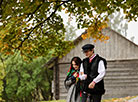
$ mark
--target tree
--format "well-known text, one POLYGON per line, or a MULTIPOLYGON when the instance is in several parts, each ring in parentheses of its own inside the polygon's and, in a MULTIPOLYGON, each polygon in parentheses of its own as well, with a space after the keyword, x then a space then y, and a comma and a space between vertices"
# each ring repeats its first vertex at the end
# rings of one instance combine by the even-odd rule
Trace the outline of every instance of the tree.
POLYGON ((65 35, 65 30, 62 18, 61 17, 58 13, 63 11, 61 10, 65 10, 70 16, 74 16, 76 17, 76 21, 78 24, 78 28, 88 28, 87 35, 97 39, 105 38, 104 37, 101 31, 105 26, 107 23, 108 16, 114 12, 116 9, 117 11, 122 8, 126 16, 126 19, 132 20, 136 20, 138 16, 138 11, 137 13, 138 5, 137 7, 138 3, 136 0, 122 0, 118 1, 114 0, 80 0, 1 0, 0 3, 0 21, 2 24, 0 27, 0 52, 8 55, 9 54, 13 54, 14 50, 16 49, 21 51, 22 55, 26 56, 27 58, 30 57, 43 56, 47 55, 50 50, 54 49, 56 55, 64 54, 68 51, 65 49, 71 49, 68 47, 71 47, 71 43, 63 40, 65 35), (63 47, 66 52, 63 52, 63 47))
MULTIPOLYGON (((39 57, 36 59, 35 59, 30 63, 27 62, 23 60, 22 55, 21 57, 20 52, 16 52, 14 55, 10 55, 4 62, 5 66, 5 74, 3 78, 2 79, 3 84, 2 85, 3 89, 2 92, 2 96, 0 93, 0 98, 4 99, 7 102, 32 102, 36 101, 49 100, 51 96, 51 82, 53 78, 52 78, 53 76, 52 75, 53 71, 48 69, 44 67, 45 62, 49 61, 45 59, 51 58, 51 55, 47 56, 47 58, 39 57)), ((1 85, 0 83, 0 87, 1 89, 1 85)), ((1 84, 1 80, 0 82, 1 84)))
POLYGON ((1 102, 5 101, 2 99, 3 85, 3 81, 2 80, 4 79, 5 73, 5 69, 4 71, 5 67, 4 62, 2 57, 0 53, 0 102, 1 102))
POLYGON ((65 36, 65 40, 68 41, 72 41, 77 37, 76 32, 77 29, 73 28, 75 27, 71 25, 70 22, 67 22, 67 25, 65 27, 66 31, 65 36))
POLYGON ((133 36, 129 39, 133 42, 134 42, 135 37, 133 36))
POLYGON ((109 16, 109 24, 108 22, 109 27, 110 27, 114 30, 118 32, 126 37, 127 35, 128 23, 124 18, 122 13, 120 12, 117 12, 113 13, 113 14, 109 16))

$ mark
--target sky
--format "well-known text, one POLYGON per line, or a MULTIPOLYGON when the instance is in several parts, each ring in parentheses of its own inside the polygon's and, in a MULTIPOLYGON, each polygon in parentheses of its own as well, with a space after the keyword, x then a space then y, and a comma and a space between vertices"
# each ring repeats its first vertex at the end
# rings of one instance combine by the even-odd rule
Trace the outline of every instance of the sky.
POLYGON ((128 29, 127 34, 128 32, 128 38, 132 37, 132 36, 136 37, 134 39, 134 41, 138 46, 138 20, 137 22, 131 21, 128 25, 128 29))
MULTIPOLYGON (((137 22, 133 21, 132 21, 128 23, 127 37, 127 39, 131 40, 132 37, 134 37, 134 41, 132 41, 138 45, 138 20, 137 22)), ((66 23, 69 19, 68 15, 63 12, 59 14, 62 16, 62 17, 64 21, 63 23, 66 25, 66 23)), ((77 23, 75 22, 75 18, 74 16, 71 20, 70 24, 74 26, 76 29, 77 27, 77 23)), ((86 30, 82 29, 78 29, 76 32, 78 36, 83 32, 86 30)))

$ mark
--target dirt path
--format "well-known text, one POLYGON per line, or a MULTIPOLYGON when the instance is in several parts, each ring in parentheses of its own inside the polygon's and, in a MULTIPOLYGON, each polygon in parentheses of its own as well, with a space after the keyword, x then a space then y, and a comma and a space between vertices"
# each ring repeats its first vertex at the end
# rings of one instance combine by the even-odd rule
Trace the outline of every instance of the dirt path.
POLYGON ((138 102, 138 96, 129 100, 127 101, 130 102, 138 102))

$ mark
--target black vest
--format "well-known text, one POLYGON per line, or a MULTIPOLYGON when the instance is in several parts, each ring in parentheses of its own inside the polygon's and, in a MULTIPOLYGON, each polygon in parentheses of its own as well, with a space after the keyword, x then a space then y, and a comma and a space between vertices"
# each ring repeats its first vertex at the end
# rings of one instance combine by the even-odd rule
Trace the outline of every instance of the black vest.
POLYGON ((88 92, 86 93, 95 94, 104 94, 105 92, 104 86, 104 82, 102 79, 100 82, 96 83, 94 88, 93 89, 89 89, 88 86, 93 80, 93 79, 97 77, 99 73, 98 72, 98 65, 100 60, 104 60, 102 61, 106 60, 98 55, 96 55, 93 59, 91 63, 89 63, 89 58, 84 59, 83 62, 84 73, 87 74, 87 79, 84 81, 83 90, 84 91, 88 92))

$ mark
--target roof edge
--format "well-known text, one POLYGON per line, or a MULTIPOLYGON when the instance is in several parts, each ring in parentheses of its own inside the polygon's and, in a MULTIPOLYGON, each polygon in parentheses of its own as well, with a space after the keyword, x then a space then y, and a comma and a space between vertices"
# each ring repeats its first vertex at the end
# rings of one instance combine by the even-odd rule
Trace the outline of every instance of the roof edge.
POLYGON ((138 45, 124 36, 116 31, 110 28, 110 27, 108 27, 104 29, 107 29, 118 34, 118 35, 122 37, 131 43, 132 43, 136 46, 138 47, 138 45))

